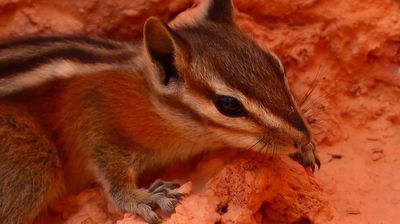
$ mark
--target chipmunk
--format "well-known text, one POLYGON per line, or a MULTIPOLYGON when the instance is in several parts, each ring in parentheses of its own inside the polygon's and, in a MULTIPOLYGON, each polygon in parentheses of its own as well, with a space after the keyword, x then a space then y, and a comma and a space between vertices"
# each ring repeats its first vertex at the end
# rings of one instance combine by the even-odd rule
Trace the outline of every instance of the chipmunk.
POLYGON ((230 0, 207 0, 184 12, 168 24, 155 17, 150 17, 144 24, 143 41, 134 43, 118 42, 78 36, 62 36, 34 37, 0 42, 0 223, 31 223, 47 205, 67 192, 77 192, 93 181, 100 183, 111 201, 122 211, 136 213, 149 223, 156 223, 161 219, 152 209, 158 205, 163 211, 172 212, 183 194, 170 191, 180 186, 175 183, 158 180, 147 189, 137 188, 136 179, 146 171, 179 161, 185 161, 202 152, 215 150, 225 147, 242 148, 264 153, 272 149, 282 153, 292 153, 293 157, 305 166, 319 165, 310 131, 289 90, 283 65, 273 53, 263 48, 239 30, 233 20, 233 7, 230 0))

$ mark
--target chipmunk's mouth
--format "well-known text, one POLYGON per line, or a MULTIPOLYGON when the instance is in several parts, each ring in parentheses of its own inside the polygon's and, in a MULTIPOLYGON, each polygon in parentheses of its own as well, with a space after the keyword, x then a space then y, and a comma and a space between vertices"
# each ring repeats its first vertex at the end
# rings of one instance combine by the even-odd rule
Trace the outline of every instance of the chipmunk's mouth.
POLYGON ((293 153, 299 151, 299 149, 298 149, 293 146, 282 146, 281 152, 285 154, 288 154, 293 153))
POLYGON ((278 143, 280 142, 276 143, 278 151, 282 154, 289 154, 299 151, 299 149, 292 145, 288 145, 288 144, 281 142, 282 143, 278 143))

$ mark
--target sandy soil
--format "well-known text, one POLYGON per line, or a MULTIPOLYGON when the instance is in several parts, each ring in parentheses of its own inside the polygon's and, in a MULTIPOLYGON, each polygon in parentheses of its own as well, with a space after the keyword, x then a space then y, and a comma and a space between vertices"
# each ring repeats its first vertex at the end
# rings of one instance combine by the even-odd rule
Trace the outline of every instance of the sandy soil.
MULTIPOLYGON (((310 88, 315 88, 310 97, 302 106, 312 126, 319 145, 318 149, 322 162, 322 168, 311 177, 301 167, 286 158, 270 160, 249 154, 209 155, 194 165, 169 168, 179 175, 163 174, 167 178, 177 179, 185 184, 181 190, 190 193, 166 223, 311 223, 397 223, 400 218, 399 208, 400 200, 400 148, 400 3, 395 0, 359 0, 351 1, 329 0, 259 0, 253 1, 235 0, 237 21, 241 28, 256 38, 262 45, 275 51, 281 58, 287 68, 289 80, 293 90, 300 100, 310 88), (249 187, 242 187, 245 182, 249 187)), ((0 36, 4 38, 26 34, 71 33, 86 33, 90 35, 123 39, 140 37, 143 22, 150 15, 158 15, 167 20, 172 18, 189 4, 184 0, 174 1, 162 0, 150 1, 108 0, 81 1, 1 0, 0 5, 0 36)), ((93 188, 80 194, 69 196, 58 202, 39 223, 53 223, 60 220, 70 223, 126 223, 133 220, 137 223, 142 223, 135 215, 121 214, 106 201, 101 189, 93 188)))
POLYGON ((352 1, 352 3, 341 1, 296 1, 292 4, 271 1, 263 7, 261 1, 256 14, 252 4, 243 1, 238 4, 247 12, 251 12, 251 21, 256 21, 257 26, 245 23, 245 27, 252 31, 256 26, 256 36, 269 47, 275 49, 289 67, 289 74, 294 91, 300 96, 311 87, 315 76, 319 80, 310 100, 310 116, 319 144, 319 150, 323 165, 321 170, 315 173, 317 181, 323 188, 329 202, 337 210, 331 223, 397 223, 400 217, 398 212, 400 197, 399 153, 400 133, 400 105, 398 101, 400 94, 400 31, 399 3, 395 1, 352 1), (277 3, 276 7, 266 6, 277 3))

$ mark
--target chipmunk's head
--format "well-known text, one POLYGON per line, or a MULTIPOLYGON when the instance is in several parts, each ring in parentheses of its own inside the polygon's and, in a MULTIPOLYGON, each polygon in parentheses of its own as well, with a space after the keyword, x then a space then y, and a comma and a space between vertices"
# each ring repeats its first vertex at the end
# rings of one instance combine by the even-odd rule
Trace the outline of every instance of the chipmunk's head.
POLYGON ((147 20, 144 33, 145 50, 147 54, 147 63, 151 64, 152 70, 150 79, 158 100, 162 102, 161 106, 166 116, 173 120, 176 124, 186 128, 187 132, 184 136, 195 136, 198 141, 219 146, 223 145, 231 147, 248 148, 263 152, 273 149, 279 152, 293 152, 310 143, 310 132, 290 92, 282 63, 274 54, 264 49, 240 31, 233 22, 233 8, 230 0, 209 0, 204 1, 180 15, 168 25, 154 17, 147 20))

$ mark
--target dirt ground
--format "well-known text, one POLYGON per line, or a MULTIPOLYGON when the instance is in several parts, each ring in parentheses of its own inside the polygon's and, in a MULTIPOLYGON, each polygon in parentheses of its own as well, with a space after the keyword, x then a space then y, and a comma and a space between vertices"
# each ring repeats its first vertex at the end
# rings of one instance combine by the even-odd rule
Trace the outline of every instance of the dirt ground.
POLYGON ((319 80, 309 102, 311 120, 319 145, 319 152, 322 159, 322 169, 315 173, 316 180, 324 190, 328 200, 335 210, 331 223, 397 223, 400 217, 399 209, 400 193, 399 154, 400 132, 400 104, 398 100, 400 96, 400 9, 398 1, 299 1, 289 4, 283 2, 275 7, 267 6, 280 1, 271 1, 263 4, 257 0, 264 8, 255 7, 259 13, 254 15, 255 10, 251 4, 243 1, 238 6, 250 5, 242 11, 252 13, 251 20, 256 21, 256 36, 280 55, 288 66, 289 74, 294 91, 300 96, 311 87, 315 76, 319 80))
MULTIPOLYGON (((271 161, 263 159, 254 159, 252 154, 234 154, 228 158, 225 154, 208 155, 194 167, 183 166, 170 169, 179 175, 164 174, 165 176, 179 179, 184 185, 181 190, 191 194, 164 223, 311 223, 379 223, 386 224, 397 223, 400 217, 400 140, 400 2, 396 0, 357 0, 351 1, 329 0, 234 0, 236 8, 236 20, 240 27, 258 40, 260 44, 271 49, 278 54, 287 69, 289 81, 295 95, 301 99, 310 89, 314 89, 302 107, 313 129, 322 163, 322 168, 310 176, 302 168, 285 157, 271 161), (227 176, 235 181, 226 186, 227 176), (244 182, 249 184, 247 189, 239 185, 244 182), (228 207, 227 211, 220 212, 224 205, 228 207)), ((186 0, 169 1, 94 0, 88 1, 0 0, 0 37, 6 38, 28 34, 79 33, 125 40, 140 37, 143 22, 149 15, 159 15, 167 21, 191 4, 186 0)), ((106 200, 100 189, 89 189, 78 196, 73 195, 63 199, 38 223, 54 223, 61 220, 67 223, 127 223, 133 220, 137 223, 142 223, 137 217, 117 212, 106 200)))

